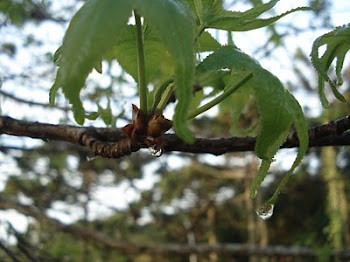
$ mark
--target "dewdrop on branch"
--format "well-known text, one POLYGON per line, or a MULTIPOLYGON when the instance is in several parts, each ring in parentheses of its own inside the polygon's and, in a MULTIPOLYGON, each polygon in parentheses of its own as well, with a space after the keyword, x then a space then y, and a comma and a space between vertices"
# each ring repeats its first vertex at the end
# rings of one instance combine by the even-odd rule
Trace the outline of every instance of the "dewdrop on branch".
POLYGON ((272 217, 274 209, 274 205, 273 204, 269 204, 267 203, 263 205, 263 206, 256 210, 257 215, 264 220, 266 220, 272 217))
POLYGON ((163 149, 162 148, 158 148, 158 146, 156 145, 152 145, 148 148, 152 156, 156 157, 160 157, 163 153, 163 149))

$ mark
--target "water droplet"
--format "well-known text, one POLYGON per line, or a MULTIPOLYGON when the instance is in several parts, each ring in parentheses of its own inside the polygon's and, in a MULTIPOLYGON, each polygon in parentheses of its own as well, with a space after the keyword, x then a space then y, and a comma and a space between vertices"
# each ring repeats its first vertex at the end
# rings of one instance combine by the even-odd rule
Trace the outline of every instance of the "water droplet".
POLYGON ((149 150, 152 155, 152 156, 156 157, 160 157, 163 153, 163 151, 161 147, 160 149, 157 145, 153 145, 149 147, 149 150))
POLYGON ((272 204, 264 204, 263 206, 256 210, 257 215, 264 220, 270 219, 273 214, 274 209, 274 205, 272 204))
POLYGON ((86 158, 87 162, 88 160, 89 162, 94 160, 95 158, 96 160, 96 156, 87 156, 86 158))

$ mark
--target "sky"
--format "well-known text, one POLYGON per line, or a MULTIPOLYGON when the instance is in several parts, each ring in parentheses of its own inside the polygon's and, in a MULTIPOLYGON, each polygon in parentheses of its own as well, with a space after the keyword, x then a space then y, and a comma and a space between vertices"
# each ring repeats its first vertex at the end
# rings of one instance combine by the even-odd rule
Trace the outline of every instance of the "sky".
MULTIPOLYGON (((54 53, 61 43, 64 33, 63 27, 51 22, 39 24, 31 24, 20 29, 9 27, 0 28, 0 44, 9 41, 13 41, 20 47, 17 54, 13 59, 6 56, 0 56, 0 77, 4 77, 10 72, 14 74, 26 72, 30 75, 33 59, 38 59, 38 55, 44 59, 46 53, 54 53), (24 45, 25 41, 24 34, 33 34, 43 45, 28 48, 24 45)), ((268 59, 258 59, 262 66, 276 74, 284 83, 296 80, 292 73, 291 61, 295 50, 300 47, 309 55, 313 40, 328 30, 320 29, 320 30, 309 30, 296 36, 292 35, 285 39, 286 47, 290 52, 290 56, 285 56, 284 50, 278 50, 268 59)), ((90 203, 91 210, 96 210, 90 214, 90 220, 102 215, 112 214, 108 206, 119 209, 125 208, 127 204, 140 197, 139 191, 132 189, 126 181, 118 187, 104 187, 96 188, 93 193, 94 200, 90 203)), ((2 86, 2 90, 13 93, 23 98, 44 103, 48 102, 47 90, 52 85, 53 73, 48 73, 48 78, 28 80, 20 87, 16 81, 8 82, 2 86), (37 86, 44 87, 37 90, 37 86)), ((17 118, 25 117, 32 120, 37 121, 37 115, 40 115, 40 121, 56 124, 63 115, 61 111, 46 112, 39 108, 23 106, 19 109, 18 104, 8 99, 0 99, 2 113, 17 118)), ((248 54, 252 54, 256 49, 257 45, 264 43, 266 36, 263 30, 253 30, 253 31, 233 34, 234 43, 248 54)), ((61 202, 56 202, 47 214, 66 223, 74 221, 82 217, 83 213, 81 208, 74 207, 61 202)), ((332 2, 332 22, 336 27, 350 22, 350 1, 336 0, 332 2)), ((0 211, 0 223, 9 219, 20 232, 25 230, 29 221, 23 216, 14 211, 0 211)), ((0 180, 0 191, 4 184, 7 175, 18 174, 21 172, 12 160, 0 153, 0 166, 3 171, 0 180), (3 162, 7 162, 6 167, 3 162)), ((145 166, 145 178, 136 182, 136 186, 141 190, 150 188, 158 179, 154 172, 158 165, 145 166)), ((297 100, 303 105, 312 105, 312 116, 316 116, 320 110, 320 103, 317 96, 305 98, 305 93, 296 93, 297 100)), ((276 23, 285 24, 291 23, 296 26, 303 27, 308 23, 307 16, 298 12, 289 15, 276 23)), ((28 139, 20 140, 2 136, 0 138, 1 144, 7 144, 25 147, 31 147, 43 143, 38 140, 28 139)), ((274 9, 276 14, 307 4, 307 1, 295 1, 281 0, 274 9)), ((275 168, 288 168, 296 155, 289 152, 283 151, 276 158, 275 168)), ((93 73, 92 78, 100 82, 102 86, 110 84, 106 76, 93 73)), ((222 161, 222 158, 208 155, 202 157, 207 161, 222 161)), ((226 38, 226 33, 211 32, 224 42, 226 38)), ((180 165, 176 156, 169 156, 174 164, 173 169, 180 165)), ((48 68, 42 67, 34 70, 42 70, 42 74, 47 74, 48 68)), ((55 1, 55 9, 60 10, 59 1, 55 1)), ((216 109, 208 110, 207 114, 215 114, 216 109)), ((76 179, 71 183, 82 183, 81 179, 76 179)), ((57 102, 64 105, 65 101, 59 98, 57 102)), ((0 236, 3 235, 4 228, 0 226, 0 236)), ((69 4, 69 1, 61 1, 62 5, 69 4)), ((116 75, 120 69, 117 66, 114 70, 116 75)), ((110 179, 107 173, 102 179, 110 179)), ((76 164, 72 158, 71 165, 76 164)), ((102 126, 101 120, 97 125, 102 126)), ((348 58, 345 65, 349 65, 348 58)), ((23 197, 23 201, 29 201, 23 197)), ((88 121, 87 125, 93 123, 88 121)))

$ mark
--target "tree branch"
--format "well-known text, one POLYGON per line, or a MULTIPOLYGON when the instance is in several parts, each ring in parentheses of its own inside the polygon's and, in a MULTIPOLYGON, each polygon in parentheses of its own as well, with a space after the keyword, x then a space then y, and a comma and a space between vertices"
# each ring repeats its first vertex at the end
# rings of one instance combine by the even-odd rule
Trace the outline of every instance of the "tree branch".
POLYGON ((53 106, 49 104, 36 102, 20 98, 2 90, 0 90, 0 94, 4 97, 11 99, 20 103, 28 104, 30 106, 39 106, 45 108, 56 109, 61 110, 66 112, 71 110, 71 108, 69 107, 64 107, 53 105, 55 106, 53 106))
MULTIPOLYGON (((81 127, 66 125, 56 125, 18 120, 4 116, 0 118, 0 134, 4 134, 16 136, 21 136, 41 139, 45 141, 54 140, 63 141, 87 147, 93 153, 104 157, 115 158, 127 155, 137 151, 141 148, 147 147, 147 145, 141 144, 137 144, 126 137, 122 130, 117 128, 105 128, 81 127)), ((236 137, 212 139, 202 138, 197 138, 193 144, 186 144, 174 134, 167 134, 163 136, 164 142, 164 150, 167 152, 175 151, 193 153, 208 153, 216 155, 220 155, 230 152, 236 152, 253 151, 255 146, 256 138, 252 137, 246 137, 240 138, 236 137)), ((309 147, 339 146, 350 145, 350 133, 346 131, 350 130, 350 115, 327 124, 319 125, 309 129, 309 147)), ((296 133, 291 133, 281 148, 294 148, 300 146, 296 133)))
MULTIPOLYGON (((115 239, 101 233, 85 228, 79 226, 63 224, 57 220, 49 217, 42 213, 39 209, 34 206, 20 204, 15 201, 0 197, 0 209, 14 209, 28 216, 34 217, 38 222, 47 224, 53 227, 57 230, 71 235, 77 238, 92 242, 92 243, 109 249, 122 251, 128 254, 142 253, 153 254, 166 254, 171 253, 181 255, 185 255, 194 253, 201 254, 207 254, 214 252, 221 254, 229 254, 239 256, 288 256, 311 257, 317 257, 318 253, 311 249, 302 247, 294 248, 279 246, 259 247, 261 246, 250 246, 243 244, 234 244, 222 243, 213 245, 203 244, 190 245, 184 244, 172 244, 168 243, 151 245, 152 244, 140 244, 132 243, 115 239)), ((329 255, 338 257, 342 259, 350 259, 350 250, 335 251, 331 251, 329 255)))

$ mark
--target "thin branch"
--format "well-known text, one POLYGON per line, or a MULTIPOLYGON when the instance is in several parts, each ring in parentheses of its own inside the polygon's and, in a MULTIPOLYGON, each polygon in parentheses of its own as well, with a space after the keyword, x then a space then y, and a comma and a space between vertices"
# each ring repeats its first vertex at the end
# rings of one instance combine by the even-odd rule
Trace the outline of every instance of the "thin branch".
MULTIPOLYGON (((137 151, 141 148, 146 148, 148 145, 137 144, 126 137, 122 130, 117 128, 107 128, 79 127, 67 125, 56 125, 18 120, 8 117, 2 116, 0 119, 0 134, 38 138, 47 141, 54 140, 63 141, 87 147, 93 153, 104 157, 115 158, 127 155, 137 151)), ((254 151, 254 147, 257 139, 253 137, 246 137, 240 138, 236 137, 212 139, 202 138, 197 138, 193 144, 186 144, 174 134, 168 134, 163 136, 164 144, 164 150, 167 152, 175 151, 193 153, 207 153, 219 155, 231 152, 237 152, 254 151)), ((309 129, 309 147, 340 146, 350 145, 350 133, 345 131, 350 130, 350 115, 341 119, 323 125, 319 125, 309 129)), ((292 133, 280 148, 294 148, 299 146, 299 142, 296 134, 292 133)))
POLYGON ((9 223, 8 224, 11 230, 11 233, 13 233, 17 240, 17 247, 22 254, 28 259, 28 261, 41 261, 43 260, 39 260, 39 258, 37 254, 37 250, 19 233, 18 233, 12 225, 13 224, 9 223))
POLYGON ((13 262, 20 262, 16 257, 16 255, 8 248, 7 248, 5 244, 0 240, 0 249, 1 249, 7 254, 9 258, 11 258, 13 262))
POLYGON ((71 108, 69 107, 52 106, 49 104, 45 103, 41 103, 28 100, 20 98, 17 97, 13 95, 2 90, 0 90, 0 94, 5 97, 9 98, 20 103, 22 103, 27 104, 31 106, 38 106, 46 108, 57 109, 67 112, 67 111, 71 111, 71 108))
MULTIPOLYGON (((4 97, 8 98, 20 103, 26 104, 30 106, 37 106, 45 108, 56 109, 66 112, 72 111, 72 108, 68 106, 65 107, 56 105, 51 105, 48 103, 44 103, 36 102, 29 100, 23 99, 9 93, 0 89, 0 94, 4 97)), ((123 117, 119 117, 118 119, 127 120, 125 121, 130 121, 130 119, 123 117)), ((86 111, 86 114, 90 114, 92 112, 90 111, 86 111)))
MULTIPOLYGON (((57 220, 49 217, 42 213, 35 206, 23 205, 7 198, 0 197, 0 209, 14 209, 28 216, 35 218, 38 222, 47 224, 53 227, 58 231, 66 233, 75 237, 92 243, 99 246, 103 246, 108 249, 122 251, 128 254, 142 253, 151 254, 167 254, 171 253, 181 255, 186 255, 194 253, 201 254, 208 254, 212 252, 220 254, 229 254, 237 256, 258 256, 262 257, 283 256, 313 257, 314 258, 318 256, 317 252, 309 248, 297 247, 271 246, 267 247, 255 246, 250 246, 243 244, 237 244, 221 243, 213 245, 203 244, 188 245, 186 244, 172 244, 168 243, 162 244, 138 244, 125 241, 117 240, 101 233, 85 228, 79 226, 63 224, 57 220)), ((335 251, 330 251, 331 256, 338 257, 342 259, 350 259, 350 250, 337 250, 335 251)))
POLYGON ((73 153, 78 153, 78 152, 87 154, 91 153, 91 151, 84 147, 80 147, 78 151, 77 148, 74 144, 62 143, 57 143, 56 145, 47 147, 38 146, 32 147, 28 147, 8 146, 0 146, 0 152, 8 154, 8 153, 12 151, 29 152, 33 152, 41 154, 49 155, 50 154, 57 154, 58 152, 73 153))

